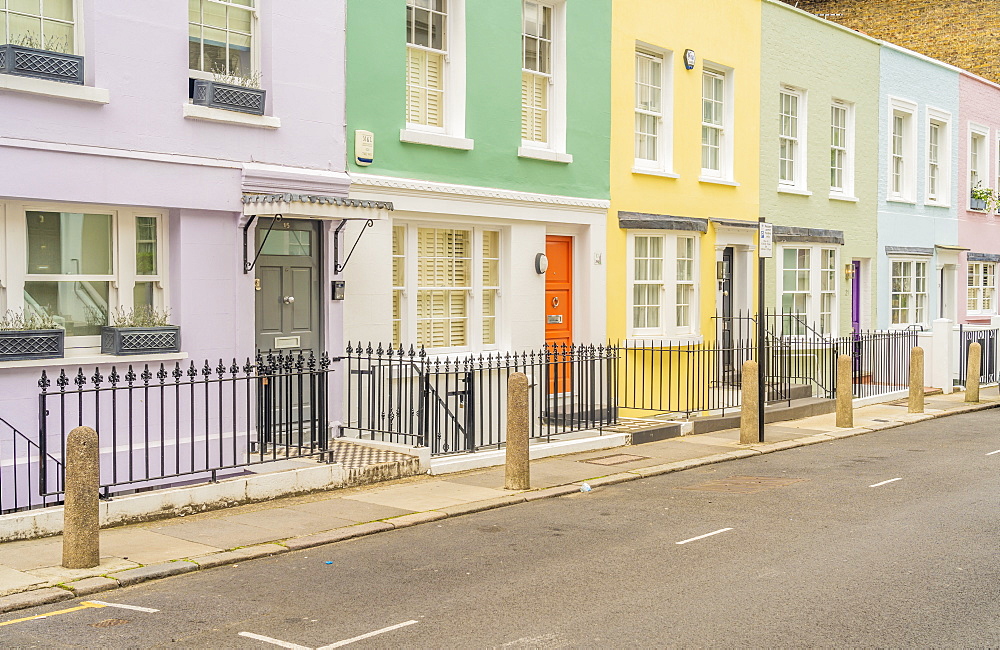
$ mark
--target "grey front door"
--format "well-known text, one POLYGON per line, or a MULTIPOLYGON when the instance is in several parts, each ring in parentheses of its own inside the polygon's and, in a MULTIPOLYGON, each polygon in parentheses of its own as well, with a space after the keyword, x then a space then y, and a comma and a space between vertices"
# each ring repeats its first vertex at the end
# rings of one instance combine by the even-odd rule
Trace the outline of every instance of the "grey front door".
MULTIPOLYGON (((269 234, 266 228, 259 228, 256 234, 257 245, 261 251, 256 264, 256 346, 266 360, 270 353, 299 354, 320 353, 322 346, 319 283, 322 253, 317 222, 302 220, 286 220, 275 223, 269 234)), ((310 373, 306 364, 300 367, 295 363, 271 369, 268 376, 261 379, 258 389, 258 443, 263 450, 272 445, 313 449, 323 438, 324 424, 316 418, 322 418, 323 408, 314 409, 313 399, 324 399, 318 392, 316 383, 322 379, 319 375, 310 373)))
POLYGON ((319 280, 320 243, 317 222, 302 220, 287 220, 276 223, 268 235, 266 228, 258 228, 256 236, 260 254, 256 266, 256 347, 263 353, 271 351, 319 351, 322 344, 320 333, 319 280))

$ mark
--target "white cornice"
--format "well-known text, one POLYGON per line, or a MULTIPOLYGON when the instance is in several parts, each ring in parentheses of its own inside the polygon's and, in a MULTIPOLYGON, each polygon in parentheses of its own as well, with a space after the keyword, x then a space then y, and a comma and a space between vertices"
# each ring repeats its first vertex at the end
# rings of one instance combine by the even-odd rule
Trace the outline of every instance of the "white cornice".
POLYGON ((401 195, 416 193, 442 194, 460 197, 473 197, 499 203, 524 202, 571 208, 586 208, 603 211, 610 207, 610 200, 543 194, 484 187, 389 177, 364 174, 351 174, 352 186, 374 187, 386 194, 401 195))

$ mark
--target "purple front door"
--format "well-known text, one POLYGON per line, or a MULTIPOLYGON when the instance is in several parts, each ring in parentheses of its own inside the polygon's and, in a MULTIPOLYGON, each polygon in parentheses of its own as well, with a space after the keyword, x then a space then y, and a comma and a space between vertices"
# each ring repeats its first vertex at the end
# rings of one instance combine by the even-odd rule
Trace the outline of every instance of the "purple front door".
POLYGON ((853 270, 851 299, 852 303, 851 307, 852 311, 852 328, 854 333, 859 333, 861 328, 861 262, 853 259, 852 264, 853 270))

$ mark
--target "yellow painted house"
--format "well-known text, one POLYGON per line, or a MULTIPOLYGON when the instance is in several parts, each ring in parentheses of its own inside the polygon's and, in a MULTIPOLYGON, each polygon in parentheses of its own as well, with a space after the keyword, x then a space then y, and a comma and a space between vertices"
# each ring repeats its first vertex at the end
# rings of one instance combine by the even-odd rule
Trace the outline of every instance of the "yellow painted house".
POLYGON ((695 380, 689 353, 679 352, 701 342, 712 343, 716 338, 715 314, 747 313, 755 305, 756 229, 759 213, 761 3, 757 0, 616 0, 613 5, 612 48, 611 206, 607 233, 608 333, 611 340, 622 340, 641 349, 623 353, 622 383, 629 386, 625 404, 652 410, 685 410, 695 380), (644 368, 642 384, 627 376, 644 368))

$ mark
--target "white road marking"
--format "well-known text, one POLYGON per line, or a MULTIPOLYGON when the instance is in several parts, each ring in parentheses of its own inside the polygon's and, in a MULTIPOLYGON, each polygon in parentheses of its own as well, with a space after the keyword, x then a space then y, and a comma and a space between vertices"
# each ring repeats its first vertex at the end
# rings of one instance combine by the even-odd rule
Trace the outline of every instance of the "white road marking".
POLYGON ((318 648, 316 650, 329 650, 340 647, 387 632, 418 623, 418 620, 410 620, 405 622, 374 631, 318 648))
POLYGON ((868 486, 871 488, 877 487, 890 483, 901 480, 903 479, 900 476, 899 478, 895 478, 878 483, 868 486))
POLYGON ((1000 453, 1000 450, 995 450, 997 451, 990 452, 985 455, 988 456, 1000 453))
POLYGON ((278 646, 295 650, 312 650, 307 647, 256 634, 247 632, 240 632, 239 635, 245 637, 276 645, 278 646))
POLYGON ((685 540, 676 542, 677 545, 682 545, 694 541, 702 539, 722 533, 728 531, 733 530, 733 528, 728 527, 722 529, 695 537, 685 540))
POLYGON ((124 604, 117 604, 100 601, 92 600, 88 602, 107 607, 111 607, 132 610, 149 613, 155 613, 161 610, 156 609, 124 604))

